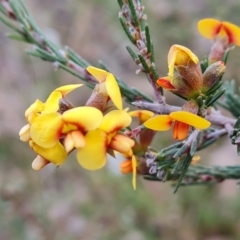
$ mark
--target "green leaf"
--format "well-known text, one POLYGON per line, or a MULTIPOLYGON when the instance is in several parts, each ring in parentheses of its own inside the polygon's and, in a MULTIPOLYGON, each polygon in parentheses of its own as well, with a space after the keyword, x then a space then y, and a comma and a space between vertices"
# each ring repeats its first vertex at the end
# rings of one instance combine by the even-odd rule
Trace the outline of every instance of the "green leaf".
POLYGON ((176 193, 181 184, 182 181, 185 175, 192 160, 192 157, 189 153, 182 161, 181 159, 182 164, 180 165, 182 165, 180 169, 179 170, 181 171, 180 175, 178 179, 178 181, 175 186, 174 193, 176 193))
POLYGON ((31 41, 28 41, 30 40, 22 35, 14 34, 15 33, 10 33, 6 35, 8 36, 7 37, 13 40, 19 41, 22 42, 31 43, 31 41))
POLYGON ((208 108, 210 106, 214 103, 224 94, 225 90, 226 89, 221 89, 213 95, 210 100, 207 99, 205 103, 208 108))
POLYGON ((142 65, 143 69, 145 72, 145 73, 149 73, 150 71, 150 69, 144 57, 140 54, 138 54, 138 58, 139 60, 142 65))
POLYGON ((133 0, 128 0, 129 7, 131 14, 132 20, 132 24, 136 27, 140 26, 139 25, 139 23, 135 7, 133 0))
POLYGON ((145 25, 145 29, 146 41, 147 50, 150 55, 152 48, 151 43, 152 45, 151 40, 150 33, 148 25, 145 25))
POLYGON ((240 117, 239 117, 236 122, 234 126, 234 128, 239 129, 240 127, 240 117))
POLYGON ((123 3, 123 1, 121 0, 117 0, 120 8, 122 9, 123 3))
POLYGON ((130 46, 127 46, 126 48, 128 52, 134 61, 135 63, 138 58, 137 57, 137 56, 130 46))
POLYGON ((136 43, 136 41, 133 37, 129 29, 129 28, 125 22, 122 18, 120 15, 119 20, 121 24, 123 29, 131 42, 135 45, 136 43))

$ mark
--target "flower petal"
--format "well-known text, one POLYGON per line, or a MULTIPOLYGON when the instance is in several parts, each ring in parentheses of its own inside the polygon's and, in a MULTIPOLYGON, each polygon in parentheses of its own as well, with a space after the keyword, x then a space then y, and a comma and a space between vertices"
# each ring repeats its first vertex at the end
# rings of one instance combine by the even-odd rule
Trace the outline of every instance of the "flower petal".
POLYGON ((57 91, 61 92, 62 96, 63 99, 67 94, 76 89, 84 85, 82 84, 70 84, 68 85, 62 86, 54 90, 54 92, 57 91))
POLYGON ((135 117, 139 118, 140 122, 140 124, 144 123, 146 121, 150 118, 153 117, 154 113, 150 111, 146 110, 136 110, 134 111, 128 112, 128 113, 131 117, 135 117))
POLYGON ((192 113, 184 111, 176 111, 178 112, 173 112, 168 115, 172 118, 172 119, 180 122, 185 123, 199 129, 204 129, 208 128, 211 124, 210 122, 203 118, 192 113))
POLYGON ((222 22, 222 24, 228 36, 229 42, 229 44, 232 43, 238 46, 240 46, 240 27, 236 25, 229 22, 222 22))
POLYGON ((30 129, 30 125, 28 124, 26 125, 25 126, 21 128, 20 133, 19 131, 20 140, 24 142, 27 142, 31 140, 30 129))
POLYGON ((107 92, 109 96, 114 104, 118 109, 122 110, 122 100, 121 96, 120 89, 116 80, 112 73, 108 73, 106 79, 106 86, 107 92))
POLYGON ((157 131, 166 131, 170 129, 172 124, 172 119, 168 116, 170 115, 161 115, 151 118, 144 123, 144 126, 147 128, 157 131))
POLYGON ((128 113, 124 111, 118 110, 114 110, 112 111, 107 113, 103 118, 103 120, 100 126, 98 127, 107 133, 111 133, 116 132, 121 129, 126 127, 130 125, 132 120, 128 113))
POLYGON ((71 131, 65 136, 64 141, 64 146, 66 150, 68 153, 72 151, 75 148, 82 148, 86 145, 85 138, 81 131, 71 131))
MULTIPOLYGON (((176 89, 171 83, 172 81, 170 80, 174 77, 168 76, 167 77, 161 78, 157 80, 157 84, 162 87, 168 90, 176 90, 176 89)), ((174 70, 171 70, 172 73, 174 70)), ((172 68, 171 66, 170 68, 172 68)), ((174 69, 174 66, 173 67, 174 69)))
POLYGON ((35 120, 31 126, 30 132, 32 140, 38 145, 45 148, 50 148, 54 146, 58 141, 60 136, 61 136, 61 131, 63 127, 63 123, 64 123, 61 118, 61 115, 57 113, 49 113, 47 114, 42 114, 37 118, 35 120))
POLYGON ((136 190, 136 184, 137 170, 137 161, 135 156, 133 154, 132 159, 132 166, 133 172, 132 181, 133 189, 136 190))
POLYGON ((128 153, 131 149, 131 148, 135 143, 134 141, 127 137, 119 134, 115 135, 117 136, 114 136, 110 143, 108 147, 118 152, 123 153, 128 153), (133 143, 131 142, 132 140, 133 142, 133 143))
POLYGON ((183 46, 175 44, 170 49, 168 55, 169 77, 174 75, 174 66, 183 65, 187 65, 190 58, 194 63, 198 63, 199 61, 197 56, 189 49, 183 46))
POLYGON ((189 125, 185 123, 177 121, 176 121, 174 125, 173 132, 173 138, 177 140, 183 140, 187 138, 189 129, 189 125))
POLYGON ((80 130, 84 131, 88 131, 93 130, 99 127, 102 121, 103 116, 101 111, 96 108, 92 107, 85 106, 83 107, 79 107, 68 110, 63 113, 62 118, 65 122, 67 124, 72 124, 77 126, 80 130))
POLYGON ((32 168, 37 171, 41 169, 45 166, 50 163, 50 162, 39 155, 33 160, 32 164, 32 168))
POLYGON ((222 24, 219 20, 208 18, 204 19, 203 19, 198 22, 198 30, 200 33, 200 34, 209 39, 214 39, 220 30, 222 24))
POLYGON ((59 165, 60 165, 64 162, 67 157, 68 153, 65 150, 63 146, 60 142, 57 142, 53 147, 49 148, 44 148, 38 145, 32 141, 30 141, 30 147, 39 155, 45 159, 53 163, 58 166, 59 165))
POLYGON ((133 172, 132 164, 132 160, 131 159, 128 159, 124 160, 122 163, 121 161, 120 168, 122 174, 127 174, 133 172))
POLYGON ((107 139, 107 134, 99 129, 88 132, 85 136, 86 146, 83 148, 78 149, 77 156, 78 161, 81 166, 86 169, 91 170, 96 170, 102 168, 106 163, 106 159, 107 139))
POLYGON ((87 71, 96 78, 96 80, 100 82, 100 83, 106 80, 106 78, 108 74, 108 72, 104 70, 98 68, 92 67, 94 66, 90 66, 86 68, 87 71))
POLYGON ((39 113, 43 111, 44 109, 44 103, 37 99, 25 112, 25 116, 28 120, 29 116, 30 115, 33 113, 39 113))
POLYGON ((57 112, 59 108, 59 101, 62 97, 62 93, 59 91, 53 91, 48 98, 45 103, 45 107, 43 112, 46 113, 57 112))
POLYGON ((63 98, 69 93, 77 88, 81 87, 84 84, 72 84, 68 85, 62 86, 54 90, 49 96, 45 103, 44 113, 53 112, 54 112, 58 111, 59 107, 59 101, 62 97, 63 98))

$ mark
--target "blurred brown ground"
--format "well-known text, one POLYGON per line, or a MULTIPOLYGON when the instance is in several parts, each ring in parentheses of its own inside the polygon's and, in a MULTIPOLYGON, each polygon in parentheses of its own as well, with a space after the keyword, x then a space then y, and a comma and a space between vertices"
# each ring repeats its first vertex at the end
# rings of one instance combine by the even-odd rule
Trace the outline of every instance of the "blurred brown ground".
MULTIPOLYGON (((180 189, 177 194, 173 195, 173 190, 168 183, 149 182, 139 179, 137 191, 133 192, 130 177, 116 175, 107 168, 96 172, 85 171, 79 166, 73 154, 64 165, 56 170, 52 165, 37 173, 30 168, 34 154, 27 145, 19 141, 18 136, 19 129, 25 124, 24 111, 36 98, 44 100, 52 90, 60 85, 80 82, 76 78, 61 70, 55 71, 53 65, 27 55, 23 52, 33 46, 7 39, 4 34, 10 31, 0 23, 0 153, 0 240, 18 239, 27 240, 123 240, 188 239, 225 240, 240 239, 240 226, 239 215, 240 211, 239 190, 234 182, 229 181, 214 187, 192 187, 180 189)), ((118 22, 118 1, 107 0, 71 1, 55 0, 24 0, 27 6, 38 24, 46 34, 61 46, 68 45, 93 65, 98 66, 98 59, 102 60, 119 76, 127 82, 129 86, 137 86, 152 97, 151 89, 143 74, 135 75, 136 67, 125 49, 125 45, 130 45, 118 22)), ((158 70, 163 77, 167 72, 166 56, 171 45, 177 43, 189 47, 201 58, 208 53, 212 42, 201 37, 196 28, 197 20, 206 17, 214 17, 240 25, 240 1, 206 0, 201 1, 181 0, 144 0, 151 33, 154 41, 158 70)), ((234 148, 226 140, 222 140, 201 154, 203 162, 224 165, 237 163, 239 159, 234 148)), ((230 57, 225 79, 239 79, 240 71, 239 65, 240 49, 236 47, 230 57)), ((68 97, 77 105, 85 102, 90 92, 85 86, 68 97)), ((177 99, 168 93, 168 103, 177 104, 177 99)), ((163 145, 170 141, 170 133, 168 133, 169 140, 165 141, 163 145)), ((157 139, 161 139, 160 133, 157 139)))

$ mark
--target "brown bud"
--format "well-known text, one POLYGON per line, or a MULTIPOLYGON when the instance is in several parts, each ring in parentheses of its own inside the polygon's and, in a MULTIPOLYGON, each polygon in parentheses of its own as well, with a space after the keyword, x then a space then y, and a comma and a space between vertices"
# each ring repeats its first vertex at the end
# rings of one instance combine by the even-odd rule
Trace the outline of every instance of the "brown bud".
POLYGON ((202 91, 203 93, 207 92, 210 88, 212 88, 217 81, 218 81, 219 77, 221 77, 224 73, 226 68, 224 62, 220 61, 218 61, 208 66, 208 67, 205 71, 203 75, 203 82, 202 91))
POLYGON ((202 75, 201 68, 199 64, 200 63, 194 63, 190 58, 187 65, 180 65, 176 66, 176 68, 180 76, 190 85, 193 90, 198 90, 201 88, 202 84, 202 75))
POLYGON ((219 37, 217 38, 216 38, 211 48, 210 53, 208 59, 209 64, 211 64, 218 61, 221 61, 226 50, 227 50, 228 44, 228 37, 219 37))
POLYGON ((188 83, 186 80, 181 77, 175 75, 175 76, 171 78, 171 83, 174 87, 175 89, 171 91, 186 98, 191 98, 196 92, 188 83))
POLYGON ((197 114, 199 109, 199 107, 197 103, 193 100, 192 100, 185 102, 186 103, 182 106, 182 110, 185 111, 190 112, 194 114, 197 114))
POLYGON ((101 91, 101 84, 97 84, 94 89, 91 95, 86 104, 86 106, 89 106, 94 107, 98 109, 103 112, 106 110, 108 103, 109 97, 107 93, 103 91, 101 91))

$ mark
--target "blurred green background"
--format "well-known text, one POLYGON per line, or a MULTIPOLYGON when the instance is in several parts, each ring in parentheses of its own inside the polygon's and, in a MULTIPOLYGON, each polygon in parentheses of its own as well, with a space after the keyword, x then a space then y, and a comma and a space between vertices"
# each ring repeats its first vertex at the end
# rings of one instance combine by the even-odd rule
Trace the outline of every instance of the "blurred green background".
MULTIPOLYGON (((118 165, 113 161, 103 169, 95 172, 90 172, 80 168, 73 153, 64 165, 57 169, 49 165, 37 173, 30 168, 35 155, 26 144, 19 141, 18 132, 25 123, 24 110, 37 98, 44 100, 53 89, 63 84, 78 83, 78 79, 60 70, 56 70, 53 65, 27 55, 23 52, 33 46, 7 39, 5 35, 9 30, 0 22, 0 182, 0 240, 110 240, 155 240, 159 239, 194 240, 229 240, 240 239, 240 191, 232 180, 213 187, 194 187, 182 188, 174 195, 173 190, 169 183, 147 182, 139 177, 137 191, 132 191, 131 176, 118 175, 118 165)), ((112 70, 117 75, 126 81, 131 86, 137 86, 148 95, 153 95, 143 74, 135 75, 136 67, 125 49, 125 45, 130 45, 118 21, 118 1, 108 0, 68 0, 24 0, 27 6, 38 24, 51 39, 62 46, 69 45, 84 58, 97 67, 99 59, 103 60, 112 70)), ((209 52, 211 41, 203 38, 197 31, 196 25, 198 20, 205 17, 213 17, 240 25, 240 4, 238 0, 204 0, 200 1, 182 0, 145 0, 146 13, 155 47, 157 66, 162 77, 167 74, 167 53, 172 44, 181 44, 190 48, 201 58, 209 52)), ((231 165, 239 163, 235 148, 230 145, 226 138, 201 153, 201 161, 205 164, 231 165)), ((236 47, 231 53, 225 79, 239 78, 240 49, 236 47)), ((85 103, 90 92, 85 86, 69 95, 69 99, 76 105, 85 103)), ((161 144, 165 146, 170 140, 170 133, 159 135, 154 144, 157 148, 162 136, 169 139, 161 144)), ((169 103, 177 104, 178 99, 167 93, 169 103)))

